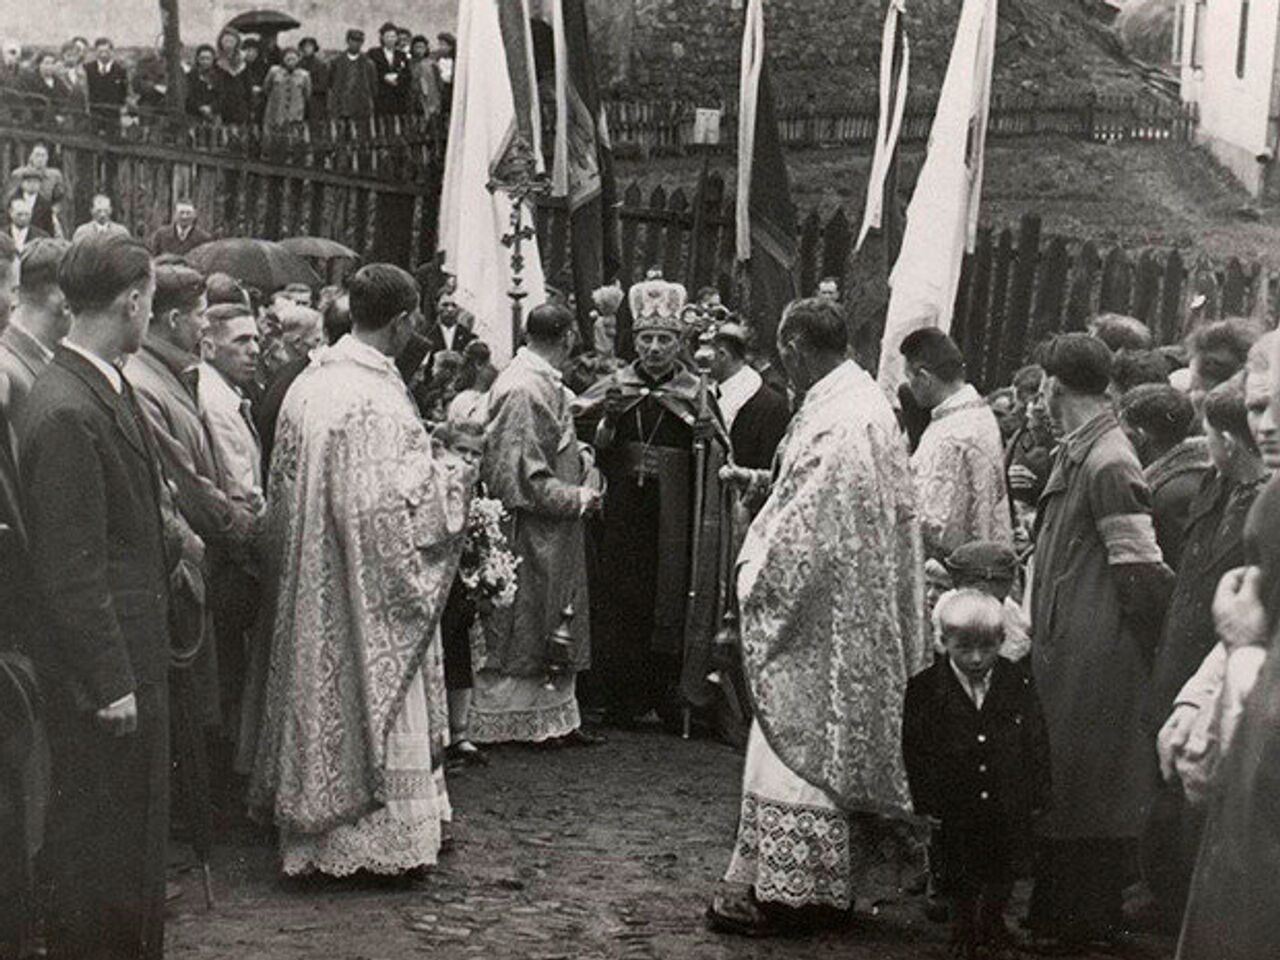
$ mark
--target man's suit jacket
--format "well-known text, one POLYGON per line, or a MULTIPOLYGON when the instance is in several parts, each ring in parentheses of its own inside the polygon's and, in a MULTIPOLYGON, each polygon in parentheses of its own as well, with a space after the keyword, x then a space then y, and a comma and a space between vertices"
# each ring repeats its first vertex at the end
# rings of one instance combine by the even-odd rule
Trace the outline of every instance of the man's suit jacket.
POLYGON ((126 380, 125 393, 117 394, 102 373, 85 358, 60 346, 52 363, 34 386, 18 427, 24 512, 31 546, 32 568, 44 606, 46 632, 40 655, 51 683, 70 694, 83 709, 103 708, 130 693, 164 686, 168 668, 168 578, 161 510, 161 482, 153 440, 126 380))
MULTIPOLYGON (((96 222, 92 220, 79 226, 74 233, 71 241, 74 242, 85 236, 92 235, 92 232, 97 229, 96 222)), ((106 232, 110 235, 120 235, 126 237, 130 237, 131 235, 126 227, 113 221, 106 225, 106 232)))
MULTIPOLYGON (((54 213, 52 204, 46 197, 38 193, 32 208, 32 214, 30 226, 44 232, 44 236, 51 236, 55 233, 54 213)), ((19 196, 21 192, 20 188, 9 194, 9 199, 19 196)))
POLYGON ((10 423, 16 425, 36 380, 49 364, 38 343, 30 335, 9 324, 0 335, 0 407, 8 414, 10 423))
POLYGON ((28 244, 38 239, 49 239, 51 235, 47 232, 37 227, 33 224, 28 226, 25 237, 19 243, 19 239, 12 224, 10 224, 7 231, 11 239, 18 248, 19 255, 23 252, 28 244))
POLYGON ((91 60, 84 66, 89 103, 91 107, 118 108, 124 105, 129 90, 128 74, 124 65, 118 61, 112 61, 105 73, 97 60, 91 60))
POLYGON ((752 469, 767 470, 771 468, 775 452, 785 434, 791 418, 791 411, 787 399, 763 383, 755 394, 744 404, 737 414, 730 432, 730 436, 735 462, 740 466, 752 469))
POLYGON ((193 225, 185 238, 179 237, 176 225, 171 223, 158 228, 152 235, 148 245, 154 257, 169 254, 183 256, 195 248, 213 240, 214 236, 197 225, 193 225))
POLYGON ((232 524, 232 507, 225 493, 221 490, 213 442, 198 406, 194 391, 181 379, 199 360, 193 356, 185 356, 178 349, 149 336, 138 353, 129 360, 124 372, 135 388, 140 405, 149 422, 167 478, 173 482, 177 490, 177 506, 193 530, 207 542, 225 536, 232 524))

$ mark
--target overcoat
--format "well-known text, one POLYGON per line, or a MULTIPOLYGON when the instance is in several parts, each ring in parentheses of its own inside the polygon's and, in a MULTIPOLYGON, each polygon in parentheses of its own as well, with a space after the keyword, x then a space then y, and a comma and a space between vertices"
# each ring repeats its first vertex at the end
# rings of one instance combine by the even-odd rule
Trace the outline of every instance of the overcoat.
POLYGON ((31 392, 19 429, 23 494, 33 570, 44 612, 44 642, 37 654, 46 683, 55 790, 50 819, 48 865, 54 890, 49 938, 52 954, 70 956, 159 958, 163 953, 164 868, 167 833, 168 735, 167 696, 169 591, 158 462, 150 432, 127 384, 120 395, 85 358, 62 346, 31 392), (136 732, 116 738, 103 730, 92 713, 133 692, 138 700, 136 732))
POLYGON ((1155 758, 1141 718, 1150 676, 1140 626, 1155 632, 1160 624, 1140 624, 1122 612, 1121 573, 1111 562, 1100 524, 1130 524, 1145 531, 1154 548, 1148 490, 1135 452, 1111 412, 1105 410, 1063 440, 1040 502, 1032 602, 1034 676, 1046 714, 1053 767, 1053 805, 1038 831, 1052 840, 1138 837, 1154 780, 1146 775, 1155 758))

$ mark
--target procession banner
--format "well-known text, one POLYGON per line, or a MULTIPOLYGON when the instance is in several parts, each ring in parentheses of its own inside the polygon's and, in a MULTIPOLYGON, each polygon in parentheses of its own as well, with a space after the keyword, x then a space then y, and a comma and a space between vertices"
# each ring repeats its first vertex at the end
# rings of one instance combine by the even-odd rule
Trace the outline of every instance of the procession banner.
POLYGON ((864 216, 855 247, 855 253, 860 250, 870 231, 881 227, 885 196, 885 187, 899 139, 907 98, 910 57, 910 45, 901 19, 905 9, 904 0, 890 0, 883 31, 880 72, 878 125, 872 164, 870 170, 864 216), (896 79, 893 72, 894 51, 900 42, 901 60, 896 79))
POLYGON ((955 41, 930 135, 928 149, 908 210, 901 251, 890 277, 890 298, 880 355, 879 382, 896 404, 897 390, 903 381, 903 362, 898 350, 904 337, 914 329, 932 325, 949 332, 964 253, 973 251, 980 200, 997 22, 997 0, 964 0, 955 41))
MULTIPOLYGON (((503 366, 513 355, 510 291, 512 287, 511 247, 502 243, 512 232, 512 200, 504 191, 488 189, 491 181, 508 178, 523 166, 542 172, 541 130, 526 0, 469 0, 459 6, 458 42, 452 110, 439 221, 439 235, 445 270, 456 277, 456 302, 475 317, 475 333, 490 346, 495 365, 503 366)), ((523 268, 521 272, 524 313, 545 301, 545 285, 536 236, 522 240, 523 268)), ((525 203, 523 225, 533 227, 533 204, 525 203)))
POLYGON ((596 82, 584 0, 550 0, 555 53, 556 131, 552 178, 553 196, 564 198, 570 212, 570 235, 573 281, 580 321, 585 333, 592 292, 616 274, 619 262, 616 222, 616 190, 612 153, 605 113, 596 82))
POLYGON ((789 190, 789 178, 778 131, 766 59, 762 0, 748 0, 742 49, 739 110, 737 195, 736 202, 736 248, 738 262, 744 263, 749 277, 749 321, 761 349, 772 350, 772 338, 784 306, 796 296, 795 266, 798 253, 796 217, 789 190))

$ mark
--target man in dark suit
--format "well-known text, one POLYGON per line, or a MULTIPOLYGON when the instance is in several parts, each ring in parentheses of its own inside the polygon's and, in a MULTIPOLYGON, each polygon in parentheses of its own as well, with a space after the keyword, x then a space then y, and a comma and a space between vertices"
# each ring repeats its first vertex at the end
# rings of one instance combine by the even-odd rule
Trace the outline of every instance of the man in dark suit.
POLYGON ((405 381, 410 382, 421 369, 422 379, 429 382, 432 375, 435 355, 448 351, 462 354, 469 343, 476 339, 476 335, 460 322, 461 310, 451 296, 445 295, 440 298, 436 311, 437 321, 421 336, 415 335, 407 347, 395 361, 405 381))
POLYGON ((193 202, 188 199, 181 199, 175 205, 173 222, 157 229, 152 235, 148 245, 153 255, 158 256, 166 254, 184 256, 193 249, 215 239, 212 235, 197 224, 197 212, 193 202))
POLYGON ((717 400, 730 434, 734 460, 738 466, 754 470, 770 470, 776 449, 785 434, 792 415, 786 398, 763 382, 762 376, 747 363, 748 334, 745 328, 735 322, 723 323, 711 331, 710 341, 714 354, 710 371, 717 384, 717 400))
POLYGON ((368 54, 376 69, 377 79, 374 94, 374 115, 379 117, 409 113, 412 80, 408 56, 404 51, 397 49, 398 29, 393 23, 387 22, 380 29, 381 46, 373 49, 368 54))
POLYGON ((65 299, 58 284, 57 274, 68 244, 64 241, 45 238, 28 244, 20 258, 19 301, 7 327, 0 334, 0 407, 8 416, 10 424, 16 424, 37 377, 49 366, 58 342, 68 333, 69 317, 65 309, 65 299))
POLYGON ((49 237, 49 233, 32 224, 32 208, 21 195, 16 194, 9 199, 6 232, 20 253, 34 240, 49 237))
POLYGON ((102 37, 95 41, 95 59, 85 64, 86 83, 90 110, 104 122, 118 118, 125 104, 129 90, 129 78, 125 65, 114 58, 114 46, 110 39, 102 37))
POLYGON ((149 317, 155 282, 150 257, 142 243, 119 235, 94 234, 72 244, 59 268, 59 282, 74 318, 70 332, 32 391, 18 428, 23 501, 34 578, 43 608, 43 633, 38 653, 47 701, 54 785, 46 860, 53 892, 48 919, 49 957, 106 960, 162 958, 169 759, 167 697, 169 576, 161 511, 162 483, 155 446, 132 388, 118 365, 140 347, 149 317))

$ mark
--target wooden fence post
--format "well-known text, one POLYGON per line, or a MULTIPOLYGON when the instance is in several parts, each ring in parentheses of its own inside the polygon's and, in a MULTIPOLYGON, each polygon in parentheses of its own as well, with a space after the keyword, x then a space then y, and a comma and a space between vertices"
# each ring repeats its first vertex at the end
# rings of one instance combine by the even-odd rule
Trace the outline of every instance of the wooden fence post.
POLYGON ((997 383, 1005 383, 1016 368, 1022 364, 1026 351, 1028 329, 1039 257, 1041 221, 1036 214, 1026 214, 1021 220, 1017 252, 1004 327, 1003 346, 997 383))

